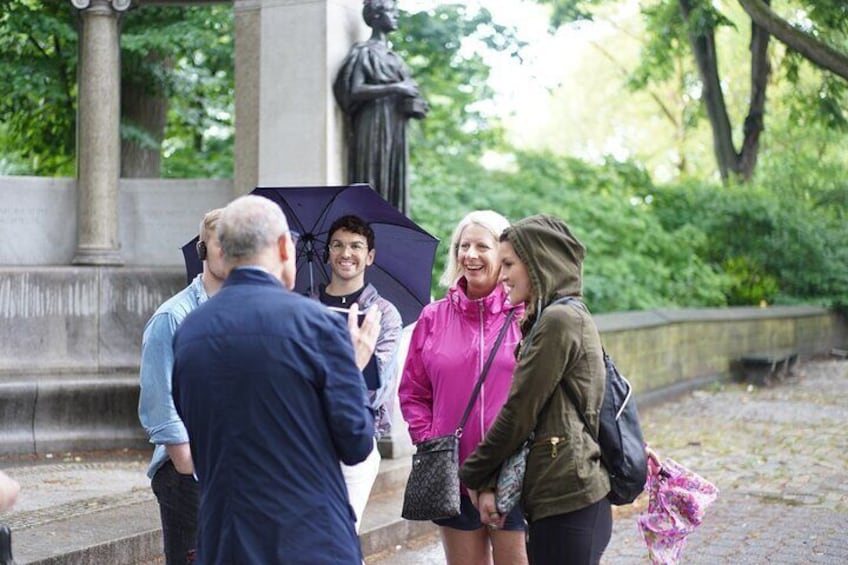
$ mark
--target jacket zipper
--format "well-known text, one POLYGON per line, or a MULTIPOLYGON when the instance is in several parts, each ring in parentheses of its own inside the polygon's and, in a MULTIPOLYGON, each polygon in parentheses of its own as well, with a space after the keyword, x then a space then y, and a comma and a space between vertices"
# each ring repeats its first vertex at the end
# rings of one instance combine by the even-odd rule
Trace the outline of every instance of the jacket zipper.
POLYGON ((551 436, 553 437, 548 437, 539 439, 533 443, 532 447, 541 447, 546 445, 550 445, 551 449, 551 458, 554 459, 558 456, 558 444, 564 441, 565 438, 560 437, 556 436, 551 436))
MULTIPOLYGON (((484 306, 482 301, 478 301, 478 314, 480 325, 479 354, 478 365, 480 368, 480 372, 482 372, 484 355, 485 342, 484 329, 484 321, 483 316, 484 306)), ((480 404, 480 422, 481 440, 486 435, 484 414, 485 398, 485 383, 481 387, 479 400, 480 404)))

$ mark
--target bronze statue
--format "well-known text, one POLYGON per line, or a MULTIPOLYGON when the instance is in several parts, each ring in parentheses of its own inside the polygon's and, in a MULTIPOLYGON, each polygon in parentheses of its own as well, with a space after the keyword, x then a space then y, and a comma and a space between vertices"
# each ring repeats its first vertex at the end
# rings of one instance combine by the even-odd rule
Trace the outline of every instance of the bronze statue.
POLYGON ((334 94, 347 118, 348 182, 367 182, 382 196, 402 212, 408 215, 406 122, 411 118, 422 119, 430 108, 419 92, 417 83, 411 78, 411 72, 402 59, 391 51, 387 43, 387 35, 397 29, 397 8, 395 0, 363 0, 363 20, 373 31, 370 39, 355 44, 345 59, 334 83, 334 94))

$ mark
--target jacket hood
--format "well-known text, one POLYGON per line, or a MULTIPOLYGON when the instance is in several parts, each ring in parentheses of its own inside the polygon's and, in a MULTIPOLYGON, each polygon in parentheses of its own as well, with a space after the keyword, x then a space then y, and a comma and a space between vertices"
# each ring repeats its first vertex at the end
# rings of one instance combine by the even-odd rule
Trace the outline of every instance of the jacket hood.
POLYGON ((582 266, 585 255, 585 248, 561 219, 548 215, 536 215, 521 220, 513 224, 507 233, 507 238, 526 267, 534 290, 536 304, 530 304, 528 309, 537 315, 544 306, 559 298, 567 296, 582 297, 582 266))

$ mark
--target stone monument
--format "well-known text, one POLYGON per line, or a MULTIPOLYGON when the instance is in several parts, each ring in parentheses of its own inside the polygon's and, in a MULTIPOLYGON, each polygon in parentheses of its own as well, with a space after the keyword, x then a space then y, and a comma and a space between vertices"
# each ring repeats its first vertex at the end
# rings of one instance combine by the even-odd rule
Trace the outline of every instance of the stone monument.
POLYGON ((397 8, 395 0, 364 0, 362 13, 366 24, 373 30, 369 39, 353 45, 336 77, 333 89, 336 99, 346 116, 346 135, 348 158, 347 178, 349 183, 368 182, 383 198, 408 215, 407 169, 408 156, 406 125, 409 118, 424 119, 429 108, 404 61, 388 47, 387 35, 397 29, 397 8))

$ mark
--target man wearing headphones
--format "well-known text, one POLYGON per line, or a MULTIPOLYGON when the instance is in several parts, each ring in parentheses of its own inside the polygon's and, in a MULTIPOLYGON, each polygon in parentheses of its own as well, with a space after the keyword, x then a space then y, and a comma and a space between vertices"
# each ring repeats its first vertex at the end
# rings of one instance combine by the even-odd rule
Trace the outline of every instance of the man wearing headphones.
POLYGON ((216 226, 222 210, 216 209, 205 214, 200 224, 197 254, 203 265, 203 271, 184 289, 161 305, 146 324, 143 335, 140 371, 139 419, 155 448, 147 473, 160 507, 166 565, 183 565, 191 561, 197 542, 197 519, 199 504, 199 487, 195 478, 187 431, 176 411, 172 396, 173 338, 177 328, 189 313, 219 290, 227 274, 216 233, 216 226))
POLYGON ((379 470, 380 456, 376 446, 376 440, 390 431, 392 398, 397 382, 397 364, 396 360, 402 329, 402 318, 395 306, 380 296, 373 285, 365 283, 365 270, 373 263, 375 256, 374 230, 358 216, 347 215, 337 218, 330 227, 324 259, 331 271, 331 278, 328 285, 320 288, 318 298, 322 303, 346 316, 353 302, 359 305, 359 314, 363 315, 371 308, 377 308, 381 313, 380 330, 373 356, 362 371, 365 380, 372 409, 375 413, 375 447, 366 460, 354 466, 342 465, 342 470, 348 492, 349 501, 356 514, 356 532, 360 529, 363 512, 379 470))

